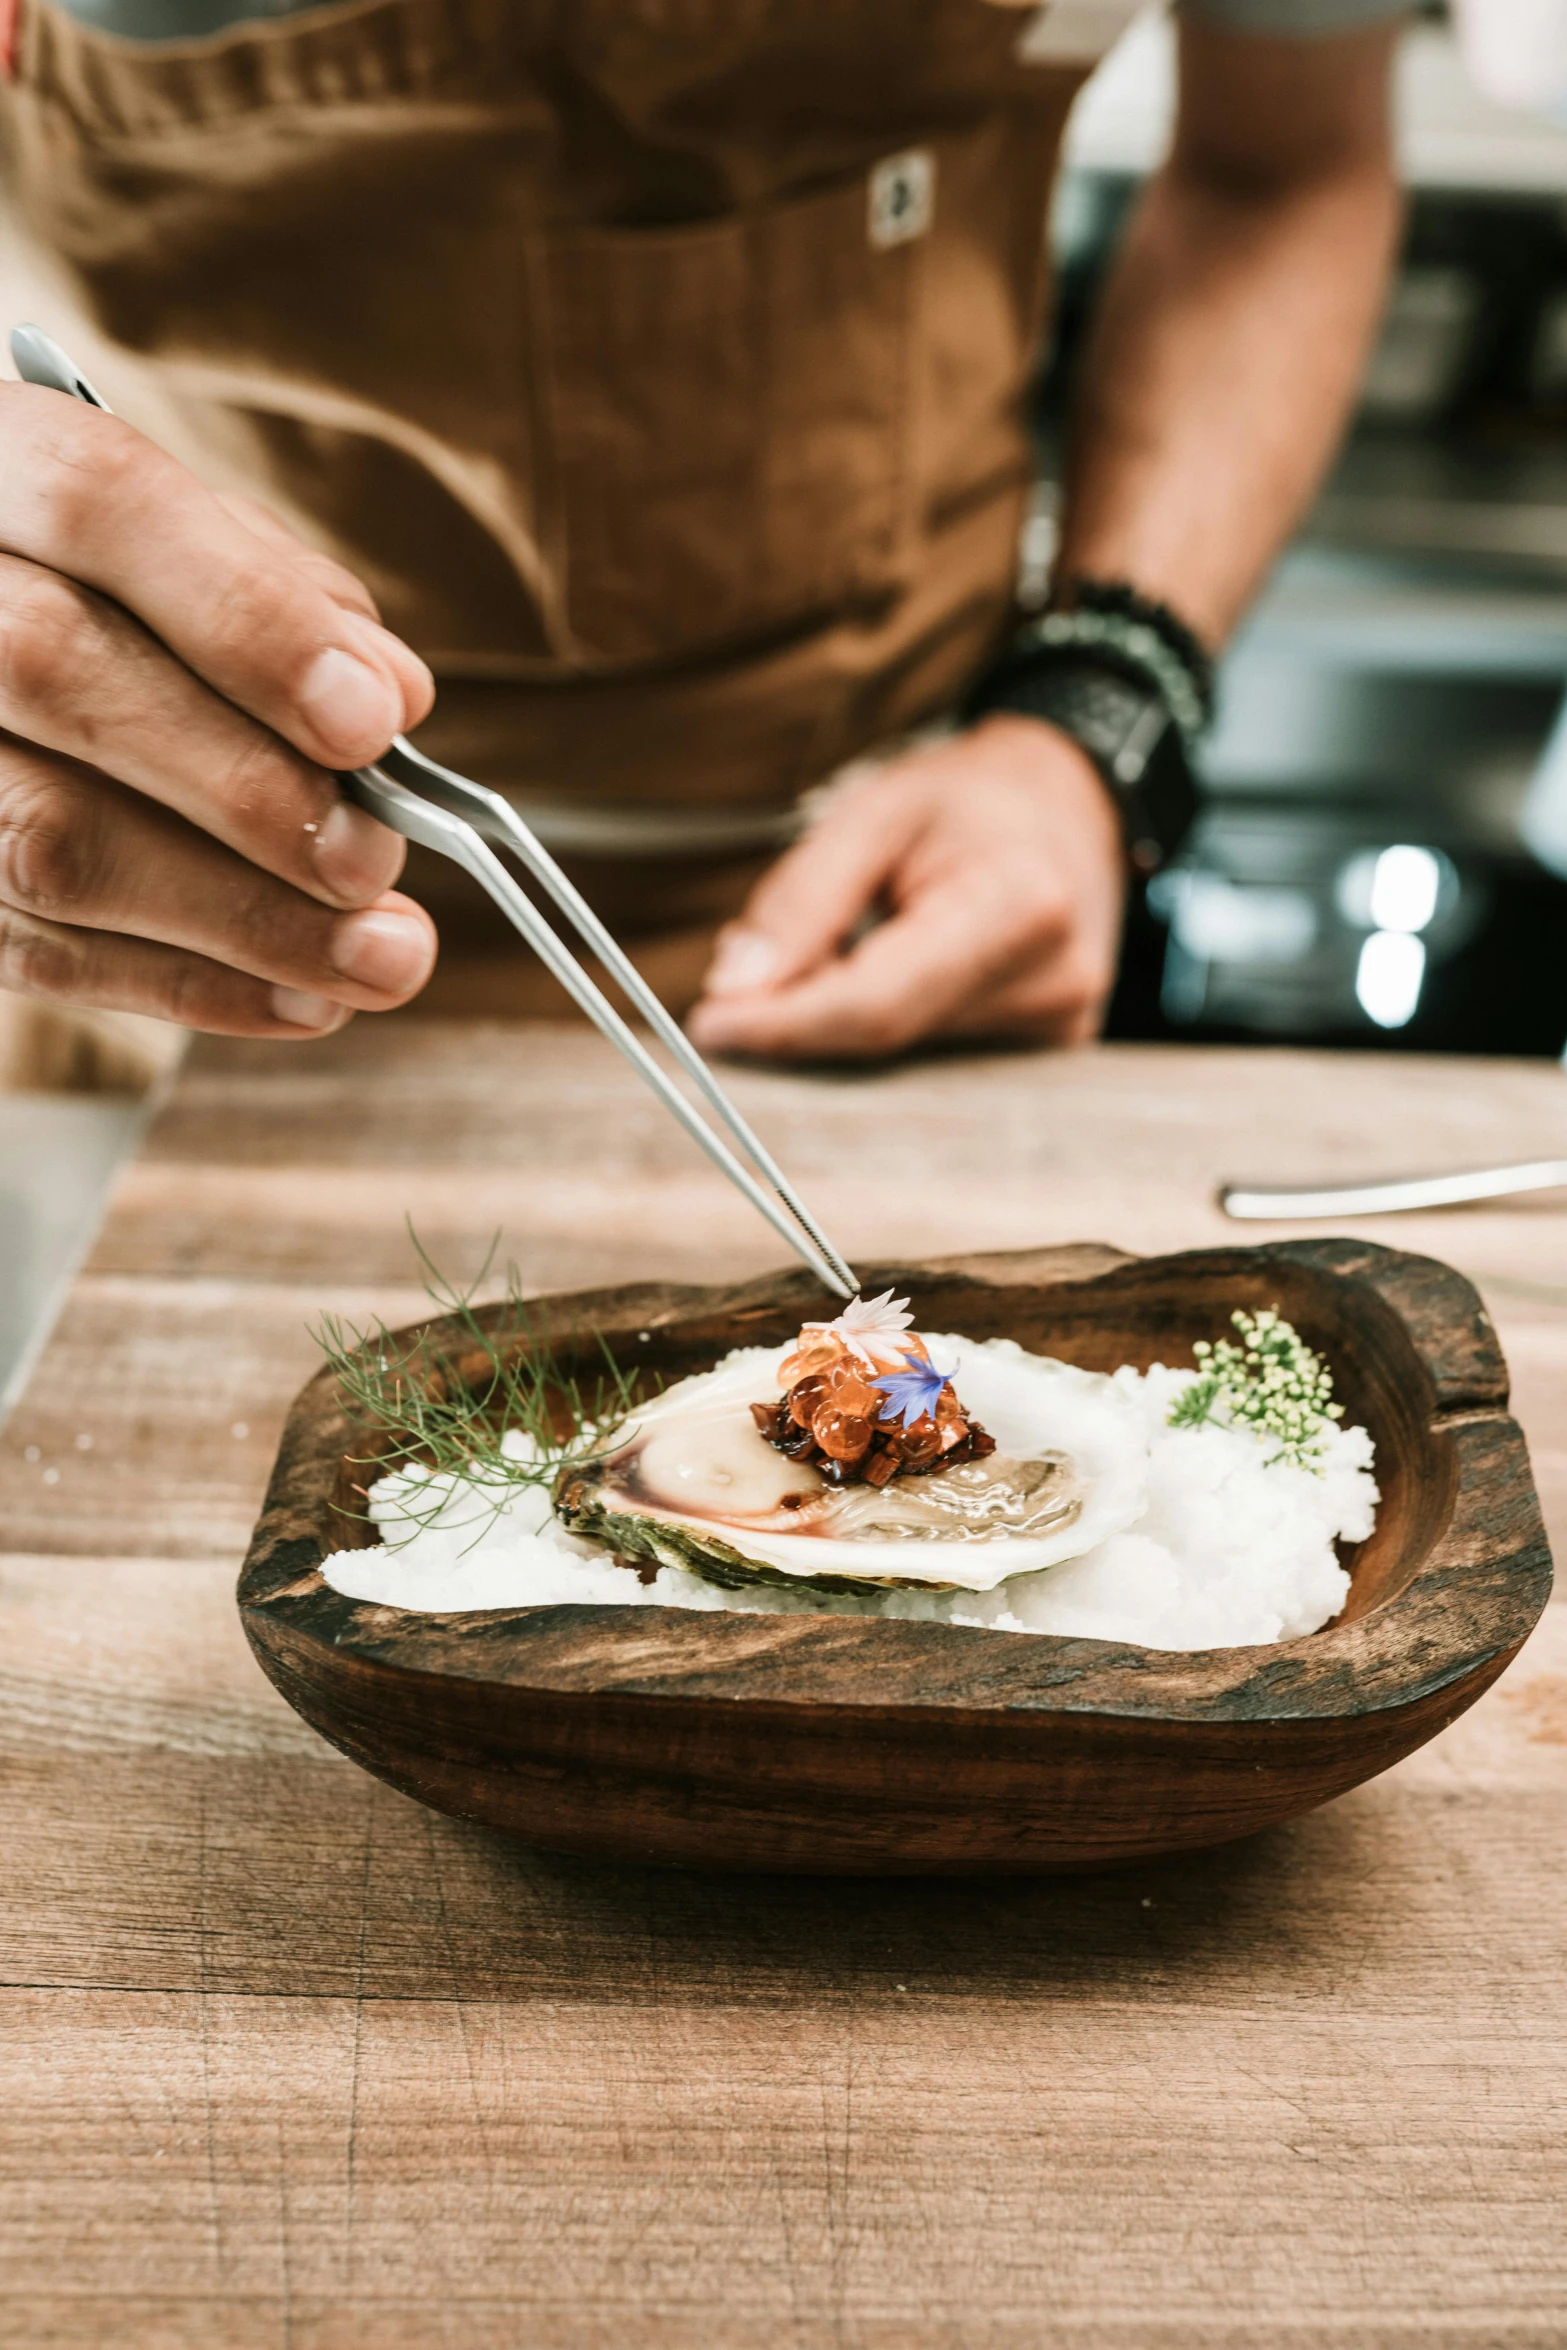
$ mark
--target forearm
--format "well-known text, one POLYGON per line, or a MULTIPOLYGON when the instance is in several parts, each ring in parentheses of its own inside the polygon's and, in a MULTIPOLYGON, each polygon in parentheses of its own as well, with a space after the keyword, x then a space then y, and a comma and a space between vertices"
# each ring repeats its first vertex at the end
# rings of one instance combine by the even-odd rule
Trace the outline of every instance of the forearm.
MULTIPOLYGON (((1313 69, 1329 64, 1322 50, 1352 50, 1351 71, 1327 96, 1338 117, 1334 138, 1304 120, 1304 155, 1237 131, 1212 76, 1184 114, 1174 153, 1137 212, 1107 288, 1086 357, 1072 432, 1059 575, 1122 579, 1175 608, 1212 646, 1221 643, 1318 485, 1342 431, 1376 323, 1397 235, 1399 207, 1385 131, 1386 40, 1361 36, 1351 43, 1311 44, 1313 69)), ((1287 72, 1306 44, 1253 43, 1282 108, 1309 118, 1313 88, 1287 72)), ((1188 85, 1194 65, 1235 48, 1235 41, 1189 26, 1182 38, 1188 85)))

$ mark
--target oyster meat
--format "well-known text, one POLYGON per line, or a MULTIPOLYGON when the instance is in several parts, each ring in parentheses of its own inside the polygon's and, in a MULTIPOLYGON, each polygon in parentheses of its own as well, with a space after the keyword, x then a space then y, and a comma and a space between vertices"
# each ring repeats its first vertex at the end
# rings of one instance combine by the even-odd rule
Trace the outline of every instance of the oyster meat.
POLYGON ((868 1587, 984 1590, 1081 1554, 1132 1523, 1144 1507, 1145 1440, 1136 1400, 1108 1378, 1025 1352, 1010 1341, 973 1342, 950 1336, 931 1339, 965 1405, 996 1439, 995 1452, 885 1484, 834 1484, 809 1462, 788 1458, 761 1434, 752 1406, 776 1403, 785 1348, 743 1350, 639 1407, 607 1453, 564 1472, 555 1490, 556 1514, 571 1531, 602 1540, 629 1562, 682 1567, 718 1584, 782 1583, 847 1594, 868 1587))

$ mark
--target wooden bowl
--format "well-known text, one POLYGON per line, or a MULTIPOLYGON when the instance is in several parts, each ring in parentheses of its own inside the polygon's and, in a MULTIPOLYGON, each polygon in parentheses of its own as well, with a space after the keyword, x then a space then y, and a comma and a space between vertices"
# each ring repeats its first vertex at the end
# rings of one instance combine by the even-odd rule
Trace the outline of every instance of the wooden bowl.
MULTIPOLYGON (((866 1288, 911 1290, 925 1326, 1002 1337, 1096 1370, 1192 1361, 1191 1341, 1223 1333, 1233 1308, 1277 1305, 1330 1363, 1349 1419, 1370 1428, 1383 1497, 1374 1536, 1346 1557, 1353 1583, 1342 1617, 1314 1635, 1274 1645, 1175 1654, 1097 1640, 1013 1634, 920 1622, 571 1605, 433 1616, 345 1599, 317 1571, 324 1553, 375 1536, 347 1517, 354 1440, 325 1371, 296 1400, 238 1591, 245 1629, 264 1669, 291 1704, 331 1742, 378 1776, 434 1807, 564 1851, 679 1866, 862 1874, 1075 1871, 1234 1839, 1321 1804, 1399 1760, 1470 1706, 1519 1648, 1548 1597, 1550 1562, 1522 1434, 1507 1412, 1506 1367, 1478 1295, 1443 1264, 1358 1242, 1325 1240, 1133 1260, 1092 1246, 867 1270, 866 1288)), ((823 1303, 803 1273, 726 1290, 642 1286, 538 1301, 531 1342, 567 1354, 572 1331, 600 1330, 618 1356, 670 1379, 707 1366, 733 1344, 778 1344, 823 1303)), ((456 1351, 454 1326, 434 1324, 435 1339, 456 1351)))

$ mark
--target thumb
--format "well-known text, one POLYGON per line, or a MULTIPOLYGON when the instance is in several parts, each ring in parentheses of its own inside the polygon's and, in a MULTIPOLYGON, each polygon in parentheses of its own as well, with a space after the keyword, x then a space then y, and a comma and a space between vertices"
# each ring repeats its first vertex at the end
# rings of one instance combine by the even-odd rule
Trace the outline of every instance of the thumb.
POLYGON ((808 833, 761 878, 739 918, 720 932, 714 958, 703 983, 706 997, 729 997, 783 987, 819 968, 847 945, 897 867, 922 817, 914 794, 896 790, 890 773, 883 771, 835 801, 808 833))

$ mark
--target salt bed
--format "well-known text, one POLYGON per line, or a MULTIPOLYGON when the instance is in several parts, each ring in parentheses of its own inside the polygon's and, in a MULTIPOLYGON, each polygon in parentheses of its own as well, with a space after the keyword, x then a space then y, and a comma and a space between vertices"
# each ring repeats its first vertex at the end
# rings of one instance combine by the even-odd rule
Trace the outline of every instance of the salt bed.
MULTIPOLYGON (((1370 1437, 1363 1428, 1324 1424, 1318 1471, 1271 1459, 1277 1440, 1232 1427, 1170 1428, 1168 1410, 1196 1374, 1155 1365, 1145 1374, 1123 1367, 1109 1384, 1142 1417, 1144 1504, 1125 1513, 1126 1528, 1065 1563, 1002 1583, 990 1593, 891 1591, 846 1598, 760 1586, 733 1592, 667 1566, 646 1586, 598 1544, 569 1535, 552 1517, 547 1486, 511 1488, 497 1509, 493 1490, 416 1471, 391 1473, 372 1486, 369 1507, 385 1546, 332 1554, 321 1565, 325 1579, 345 1596, 414 1611, 439 1613, 577 1603, 913 1618, 1018 1632, 1098 1637, 1168 1651, 1261 1644, 1310 1633, 1339 1613, 1349 1588, 1333 1544, 1369 1536, 1377 1502, 1370 1437)), ((945 1337, 931 1344, 960 1354, 954 1380, 962 1392, 963 1361, 1007 1345, 945 1337)), ((773 1354, 757 1349, 760 1395, 767 1395, 773 1354)), ((513 1430, 504 1441, 514 1458, 529 1458, 528 1440, 513 1430)))

